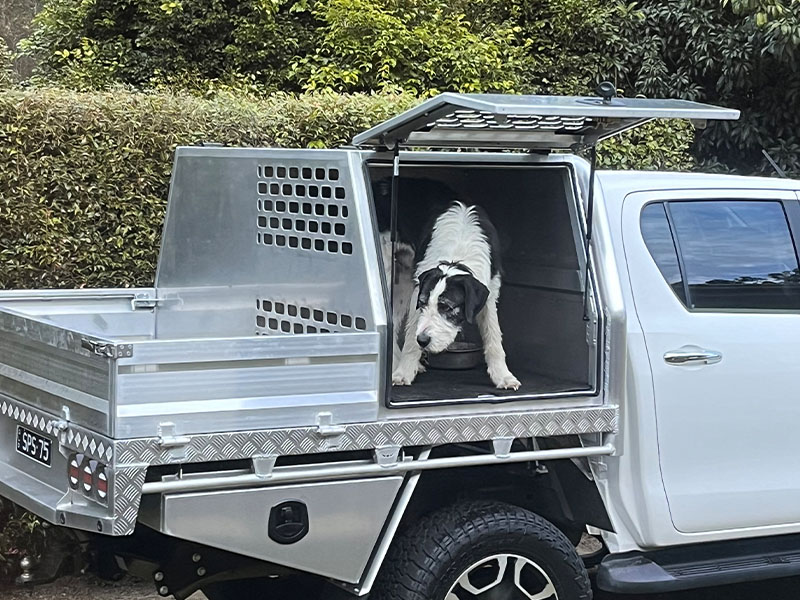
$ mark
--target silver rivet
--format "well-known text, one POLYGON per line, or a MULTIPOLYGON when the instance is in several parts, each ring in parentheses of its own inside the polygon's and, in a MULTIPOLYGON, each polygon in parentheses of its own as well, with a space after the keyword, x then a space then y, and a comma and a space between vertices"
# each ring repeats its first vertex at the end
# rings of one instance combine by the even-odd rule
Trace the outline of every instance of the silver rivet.
POLYGON ((199 577, 203 577, 206 573, 207 572, 205 567, 199 567, 197 570, 197 574, 199 577))
POLYGON ((164 577, 164 573, 162 572, 157 572, 154 574, 154 578, 156 582, 160 582, 163 581, 164 577))
POLYGON ((169 593, 167 586, 161 586, 158 591, 161 596, 167 596, 169 593))
POLYGON ((200 554, 195 553, 192 557, 192 561, 196 563, 200 562, 201 558, 202 558, 200 554))

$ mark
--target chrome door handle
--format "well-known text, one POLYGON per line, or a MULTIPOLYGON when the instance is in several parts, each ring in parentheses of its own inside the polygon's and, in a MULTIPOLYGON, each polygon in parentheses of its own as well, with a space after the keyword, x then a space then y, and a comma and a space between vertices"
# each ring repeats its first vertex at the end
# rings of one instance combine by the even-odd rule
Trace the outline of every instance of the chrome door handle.
POLYGON ((664 354, 664 360, 669 364, 675 365, 696 364, 714 364, 719 363, 722 359, 722 354, 716 351, 699 349, 678 349, 680 350, 669 351, 664 354))

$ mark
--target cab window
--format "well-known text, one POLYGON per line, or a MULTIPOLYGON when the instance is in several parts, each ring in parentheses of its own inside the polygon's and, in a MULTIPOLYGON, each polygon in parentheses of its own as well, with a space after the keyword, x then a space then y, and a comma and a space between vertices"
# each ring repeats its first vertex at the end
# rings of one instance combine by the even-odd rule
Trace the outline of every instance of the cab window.
POLYGON ((649 250, 662 274, 686 306, 695 309, 736 309, 753 310, 800 309, 800 271, 796 249, 790 231, 783 204, 778 201, 716 200, 712 201, 675 201, 648 205, 642 213, 642 232, 649 250))

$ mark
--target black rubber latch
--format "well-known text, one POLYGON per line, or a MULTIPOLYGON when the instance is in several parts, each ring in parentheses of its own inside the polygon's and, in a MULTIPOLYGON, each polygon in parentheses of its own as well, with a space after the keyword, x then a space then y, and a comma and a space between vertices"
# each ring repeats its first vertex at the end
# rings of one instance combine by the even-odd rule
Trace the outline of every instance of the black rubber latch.
POLYGON ((273 507, 270 512, 268 531, 269 538, 280 544, 286 545, 293 544, 303 539, 309 533, 309 522, 307 506, 299 501, 287 501, 273 507))

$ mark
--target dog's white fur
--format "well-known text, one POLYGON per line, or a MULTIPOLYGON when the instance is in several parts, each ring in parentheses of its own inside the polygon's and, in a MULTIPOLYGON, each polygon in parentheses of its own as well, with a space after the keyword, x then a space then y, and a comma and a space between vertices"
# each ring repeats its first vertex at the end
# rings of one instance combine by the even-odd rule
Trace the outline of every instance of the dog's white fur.
POLYGON ((415 278, 426 271, 439 267, 445 276, 433 288, 426 306, 416 310, 419 287, 415 288, 408 304, 408 315, 406 319, 404 344, 393 372, 393 385, 410 385, 423 368, 420 362, 421 350, 415 338, 424 331, 431 339, 428 348, 434 352, 443 351, 456 337, 458 329, 439 314, 437 303, 446 286, 447 277, 469 274, 454 265, 446 265, 441 263, 457 263, 466 267, 477 280, 488 287, 489 294, 485 305, 478 315, 477 320, 484 347, 484 352, 489 376, 497 388, 517 390, 521 384, 508 369, 497 312, 501 280, 500 274, 491 275, 491 248, 474 209, 457 201, 435 221, 430 242, 416 268, 415 278))
POLYGON ((415 254, 414 250, 408 243, 398 241, 394 244, 394 257, 392 251, 391 233, 383 230, 380 234, 381 249, 385 275, 388 290, 390 285, 394 286, 392 297, 393 301, 392 314, 394 327, 393 344, 393 365, 398 364, 400 353, 399 341, 402 337, 404 320, 408 312, 408 305, 413 294, 414 284, 414 260, 415 254), (394 263, 394 282, 391 281, 393 261, 394 263))

